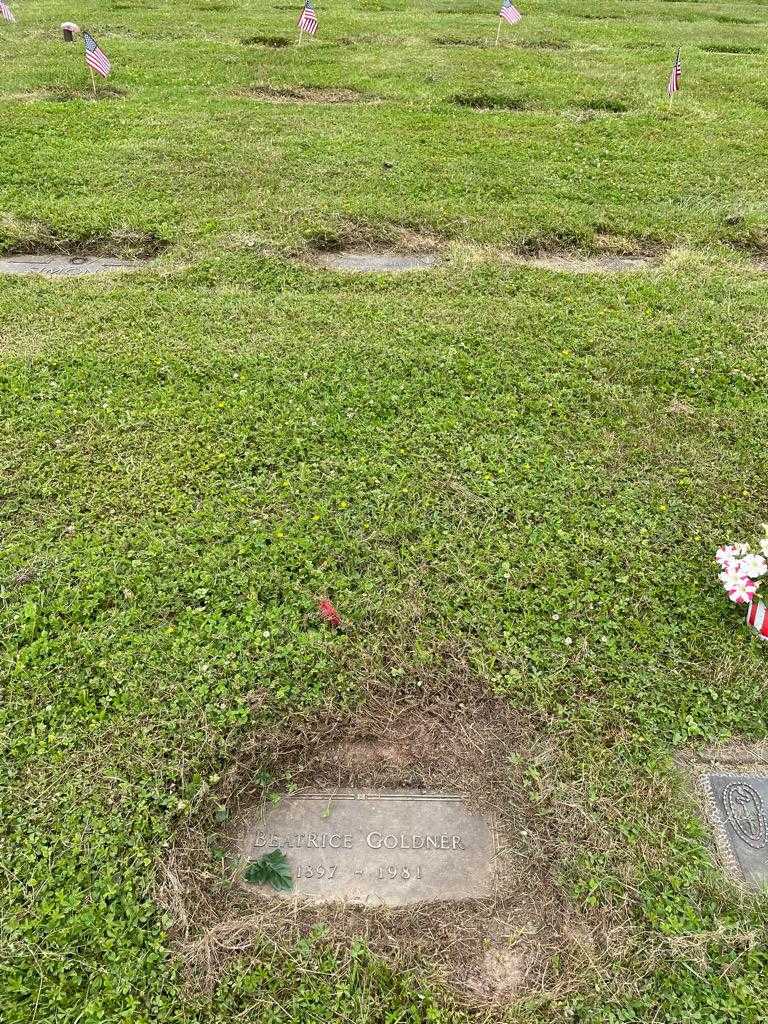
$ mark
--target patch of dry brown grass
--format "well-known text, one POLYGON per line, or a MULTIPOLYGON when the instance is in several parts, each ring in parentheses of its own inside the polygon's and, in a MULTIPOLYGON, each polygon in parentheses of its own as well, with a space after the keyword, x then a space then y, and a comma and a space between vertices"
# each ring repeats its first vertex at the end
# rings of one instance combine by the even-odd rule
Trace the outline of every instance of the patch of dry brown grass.
POLYGON ((323 103, 321 104, 375 102, 376 98, 362 93, 356 90, 343 88, 328 88, 309 86, 290 86, 280 87, 264 84, 237 91, 238 96, 255 99, 273 103, 323 103))
POLYGON ((491 694, 460 659, 447 660, 440 675, 425 671, 412 679, 410 688, 395 701, 388 687, 370 680, 365 698, 353 712, 326 711, 291 721, 282 729, 263 728, 252 735, 222 783, 222 798, 232 818, 266 799, 256 776, 268 770, 278 791, 326 788, 437 790, 462 794, 473 807, 494 819, 500 846, 496 892, 488 898, 417 905, 401 908, 316 905, 305 901, 272 899, 240 883, 230 860, 211 858, 211 846, 227 849, 229 827, 202 819, 180 834, 163 867, 158 900, 173 919, 175 944, 193 982, 210 989, 232 956, 244 956, 262 938, 286 946, 322 925, 337 944, 362 938, 373 952, 398 964, 414 965, 449 986, 470 1004, 503 1005, 532 994, 558 998, 596 981, 627 936, 626 926, 596 912, 587 916, 577 911, 565 896, 558 877, 563 862, 579 844, 592 842, 590 819, 560 780, 558 742, 545 735, 542 723, 491 694))

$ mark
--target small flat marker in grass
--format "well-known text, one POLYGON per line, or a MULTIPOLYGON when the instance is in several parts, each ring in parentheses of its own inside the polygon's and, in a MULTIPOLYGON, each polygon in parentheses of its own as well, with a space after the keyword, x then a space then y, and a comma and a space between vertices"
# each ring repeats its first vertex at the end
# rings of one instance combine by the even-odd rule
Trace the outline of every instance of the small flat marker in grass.
POLYGON ((111 257, 68 256, 59 254, 24 254, 4 257, 0 257, 0 275, 9 275, 22 276, 39 275, 47 277, 74 277, 113 273, 117 271, 134 271, 140 269, 150 261, 146 259, 126 259, 111 257))
POLYGON ((341 902, 354 904, 401 906, 416 903, 490 897, 495 879, 497 846, 495 834, 487 819, 474 811, 459 795, 436 792, 332 791, 293 796, 287 795, 265 815, 245 813, 237 826, 237 853, 249 862, 244 878, 251 883, 271 885, 281 895, 295 887, 296 896, 316 902, 341 902), (249 859, 263 849, 271 850, 257 860, 249 859))
POLYGON ((319 254, 317 258, 318 264, 326 269, 357 273, 398 273, 410 271, 430 269, 437 264, 437 257, 432 254, 413 254, 390 252, 363 252, 349 250, 319 254))
POLYGON ((735 763, 727 750, 710 758, 700 778, 721 862, 727 874, 735 881, 751 888, 762 889, 768 882, 768 767, 765 763, 765 750, 756 744, 751 763, 747 760, 748 750, 741 751, 735 763))
POLYGON ((546 270, 568 274, 590 274, 595 273, 612 274, 638 272, 652 270, 658 267, 660 263, 659 257, 648 255, 630 255, 607 253, 592 253, 562 252, 539 253, 534 255, 519 254, 512 257, 512 261, 521 265, 540 270, 546 270))

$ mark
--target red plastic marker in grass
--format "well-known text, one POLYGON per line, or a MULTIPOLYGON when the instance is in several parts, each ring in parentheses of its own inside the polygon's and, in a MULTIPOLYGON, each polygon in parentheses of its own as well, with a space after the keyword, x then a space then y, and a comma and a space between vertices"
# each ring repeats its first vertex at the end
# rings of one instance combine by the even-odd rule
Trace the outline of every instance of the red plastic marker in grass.
POLYGON ((331 601, 327 598, 319 599, 318 606, 318 610, 323 619, 333 628, 339 629, 342 624, 341 618, 331 601))

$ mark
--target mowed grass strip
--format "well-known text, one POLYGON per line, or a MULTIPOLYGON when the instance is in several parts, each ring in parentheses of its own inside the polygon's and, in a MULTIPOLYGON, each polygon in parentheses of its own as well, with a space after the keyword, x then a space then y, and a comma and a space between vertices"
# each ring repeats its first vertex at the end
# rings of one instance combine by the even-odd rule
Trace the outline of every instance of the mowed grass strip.
POLYGON ((316 934, 287 951, 256 940, 208 994, 194 991, 154 894, 174 835, 216 813, 218 782, 256 724, 280 725, 324 705, 355 707, 371 678, 390 685, 393 703, 425 672, 441 679, 449 655, 555 736, 563 759, 550 779, 527 779, 532 805, 556 817, 559 799, 594 826, 595 841, 575 849, 554 882, 564 903, 614 922, 616 959, 588 989, 564 975, 562 991, 487 1011, 496 1020, 761 1020, 766 993, 765 906, 719 881, 707 835, 672 763, 681 749, 726 738, 765 736, 765 653, 718 591, 712 550, 767 520, 763 465, 765 276, 751 263, 765 254, 761 54, 708 52, 710 46, 763 47, 760 26, 714 20, 763 17, 759 4, 604 4, 605 22, 579 17, 575 4, 534 5, 502 46, 437 46, 438 36, 493 41, 496 10, 449 19, 440 3, 322 6, 319 38, 299 48, 243 45, 243 38, 292 36, 296 12, 219 3, 89 6, 79 15, 112 59, 121 98, 52 100, 45 90, 89 88, 81 51, 60 41, 56 5, 30 2, 1 38, 0 245, 7 251, 54 239, 69 252, 93 239, 150 238, 163 252, 137 276, 67 281, 0 281, 3 417, 2 945, 0 1015, 13 1024, 350 1020, 461 1021, 465 1011, 426 964, 384 964, 359 945, 316 934), (387 243, 408 236, 432 240, 451 257, 431 272, 393 277, 317 272, 296 258, 321 239, 387 243), (662 269, 625 276, 560 274, 486 258, 493 251, 592 251, 607 237, 668 253, 662 269), (261 103, 239 94, 253 87, 348 90, 378 97, 377 104, 261 103), (328 593, 351 627, 336 635, 316 620, 315 599, 328 593), (683 46, 684 88, 669 114, 664 91, 676 44, 683 46), (524 97, 523 109, 471 109, 451 102, 457 96, 524 97))

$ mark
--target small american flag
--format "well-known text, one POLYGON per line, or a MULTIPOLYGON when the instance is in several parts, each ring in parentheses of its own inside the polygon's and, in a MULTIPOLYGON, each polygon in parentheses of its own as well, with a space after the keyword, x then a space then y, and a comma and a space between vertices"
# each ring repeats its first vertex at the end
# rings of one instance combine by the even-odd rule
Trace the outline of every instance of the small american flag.
POLYGON ((298 22, 298 26, 301 31, 314 36, 318 26, 318 21, 313 4, 313 0, 305 0, 305 5, 298 22))
POLYGON ((498 16, 511 24, 515 24, 521 21, 522 15, 514 6, 510 0, 502 0, 501 8, 498 16))
POLYGON ((111 64, 109 60, 100 48, 93 37, 88 32, 84 32, 83 35, 85 46, 85 57, 86 63, 90 68, 101 76, 105 78, 110 74, 111 68, 111 64))
POLYGON ((670 97, 680 89, 681 83, 682 70, 681 66, 680 49, 678 49, 676 57, 668 83, 667 92, 670 97))
POLYGON ((16 21, 15 17, 9 6, 0 0, 0 13, 5 20, 12 23, 16 21))

